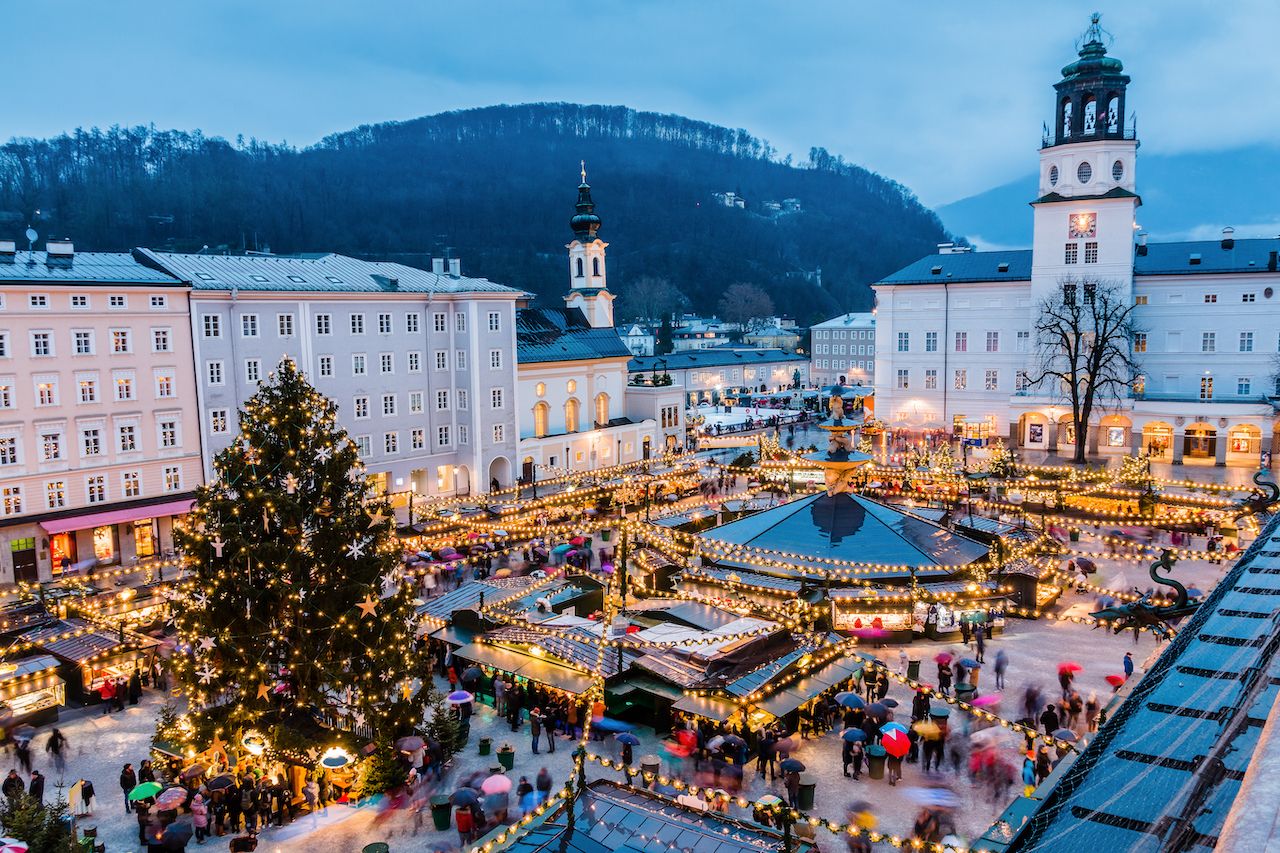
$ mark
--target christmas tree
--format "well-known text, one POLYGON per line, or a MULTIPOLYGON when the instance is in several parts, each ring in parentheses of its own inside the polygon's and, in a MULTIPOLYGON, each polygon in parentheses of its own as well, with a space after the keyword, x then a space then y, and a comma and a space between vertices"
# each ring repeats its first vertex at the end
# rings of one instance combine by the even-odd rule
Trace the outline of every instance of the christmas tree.
POLYGON ((388 504, 373 494, 354 444, 336 422, 336 405, 312 388, 293 363, 286 359, 239 412, 239 438, 214 459, 215 481, 199 489, 195 505, 179 538, 187 574, 174 605, 176 626, 185 654, 175 655, 175 672, 189 695, 193 728, 199 738, 236 733, 253 724, 265 732, 300 714, 348 728, 370 726, 375 737, 389 737, 420 721, 425 689, 414 676, 427 670, 414 644, 415 620, 412 587, 403 578, 388 504))

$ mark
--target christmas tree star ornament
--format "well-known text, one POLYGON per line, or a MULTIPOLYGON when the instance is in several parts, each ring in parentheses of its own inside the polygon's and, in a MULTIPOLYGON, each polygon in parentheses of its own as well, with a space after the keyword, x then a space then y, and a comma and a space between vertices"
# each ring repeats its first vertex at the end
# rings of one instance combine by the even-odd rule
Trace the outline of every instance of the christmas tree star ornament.
POLYGON ((332 449, 327 446, 322 446, 317 451, 315 455, 316 461, 322 463, 328 461, 332 455, 332 449))
POLYGON ((264 683, 258 684, 256 699, 268 699, 271 690, 270 686, 264 683))
POLYGON ((347 555, 352 559, 358 559, 364 555, 364 543, 358 539, 354 539, 347 548, 347 555))
POLYGON ((370 529, 378 526, 387 520, 388 516, 375 509, 370 515, 368 526, 370 529))
POLYGON ((202 651, 213 651, 215 647, 215 641, 213 637, 205 636, 200 639, 197 644, 198 648, 202 651))
POLYGON ((362 611, 362 618, 375 615, 379 602, 372 597, 371 595, 367 594, 363 602, 357 603, 356 607, 362 611))
POLYGON ((217 672, 211 665, 206 663, 198 672, 201 683, 210 683, 217 674, 217 672))

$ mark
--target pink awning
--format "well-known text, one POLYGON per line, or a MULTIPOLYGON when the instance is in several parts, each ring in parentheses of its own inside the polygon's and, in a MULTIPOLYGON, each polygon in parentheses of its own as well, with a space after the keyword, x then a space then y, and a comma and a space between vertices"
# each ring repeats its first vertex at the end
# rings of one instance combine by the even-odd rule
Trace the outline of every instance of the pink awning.
POLYGON ((62 518, 40 522, 46 533, 52 534, 135 521, 142 519, 163 517, 188 513, 195 502, 190 498, 169 502, 62 518))

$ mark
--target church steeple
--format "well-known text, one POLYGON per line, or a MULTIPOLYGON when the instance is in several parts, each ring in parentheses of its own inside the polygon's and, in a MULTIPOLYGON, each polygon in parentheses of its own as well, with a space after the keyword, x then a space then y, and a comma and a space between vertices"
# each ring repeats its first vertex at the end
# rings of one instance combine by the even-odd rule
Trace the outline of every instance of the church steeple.
POLYGON ((597 232, 601 225, 601 218, 596 214, 590 186, 586 180, 585 162, 582 162, 575 213, 570 221, 575 239, 566 246, 569 256, 570 290, 565 299, 567 306, 580 308, 593 328, 613 327, 612 294, 607 291, 606 261, 605 252, 608 244, 597 236, 597 232))
POLYGON ((1088 28, 1078 42, 1078 59, 1062 69, 1062 80, 1055 84, 1057 99, 1055 109, 1055 126, 1051 133, 1045 133, 1044 147, 1101 139, 1134 139, 1132 122, 1126 129, 1125 112, 1126 89, 1131 77, 1123 73, 1123 62, 1106 54, 1112 38, 1100 25, 1100 14, 1094 13, 1088 28))

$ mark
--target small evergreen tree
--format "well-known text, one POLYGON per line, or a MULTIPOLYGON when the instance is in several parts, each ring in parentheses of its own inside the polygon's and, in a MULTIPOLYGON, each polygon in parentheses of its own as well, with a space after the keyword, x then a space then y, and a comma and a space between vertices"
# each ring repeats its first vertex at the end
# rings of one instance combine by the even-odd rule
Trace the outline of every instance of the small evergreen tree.
POLYGON ((189 651, 175 656, 175 672, 191 698, 191 722, 204 740, 222 725, 232 734, 270 715, 269 724, 296 708, 389 735, 419 721, 421 713, 417 675, 426 670, 414 642, 414 611, 412 588, 402 580, 393 532, 393 517, 385 501, 373 495, 354 444, 336 422, 336 405, 312 388, 290 360, 285 360, 242 409, 238 440, 214 459, 215 480, 197 491, 196 504, 179 536, 187 574, 174 608, 179 637, 189 651))
POLYGON ((441 697, 437 696, 430 706, 425 726, 427 737, 439 743, 446 759, 457 753, 465 744, 461 724, 451 709, 441 697))
POLYGON ((5 798, 0 806, 0 824, 3 828, 4 835, 22 841, 27 845, 28 853, 82 853, 84 848, 75 840, 68 817, 68 804, 59 791, 54 803, 42 804, 27 794, 21 794, 13 799, 5 798))
POLYGON ((375 796, 385 793, 401 785, 406 781, 409 769, 392 743, 381 739, 375 745, 374 751, 361 764, 356 786, 360 798, 375 796))

